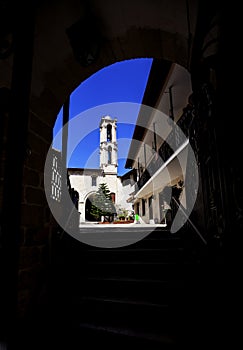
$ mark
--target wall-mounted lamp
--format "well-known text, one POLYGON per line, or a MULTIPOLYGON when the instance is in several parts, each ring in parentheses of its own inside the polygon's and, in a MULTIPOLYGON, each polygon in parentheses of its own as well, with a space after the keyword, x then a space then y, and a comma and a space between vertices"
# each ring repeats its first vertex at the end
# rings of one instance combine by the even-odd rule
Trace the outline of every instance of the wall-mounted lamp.
POLYGON ((93 63, 98 57, 99 52, 100 48, 100 32, 95 24, 96 22, 92 15, 88 15, 80 19, 66 30, 67 35, 69 39, 75 57, 78 62, 83 66, 87 66, 93 63))

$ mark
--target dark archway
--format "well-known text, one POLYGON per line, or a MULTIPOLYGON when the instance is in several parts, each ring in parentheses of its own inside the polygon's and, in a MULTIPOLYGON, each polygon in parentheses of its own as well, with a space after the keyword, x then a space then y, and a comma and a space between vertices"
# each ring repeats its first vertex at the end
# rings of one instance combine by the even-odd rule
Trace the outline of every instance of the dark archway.
MULTIPOLYGON (((36 27, 34 39, 33 70, 26 60, 29 50, 25 35, 20 35, 19 46, 25 55, 16 56, 15 62, 19 60, 14 72, 12 64, 13 55, 1 60, 1 87, 11 88, 12 75, 16 79, 16 69, 23 70, 25 75, 19 75, 18 83, 19 89, 14 91, 12 105, 16 105, 19 110, 15 117, 21 114, 21 123, 28 125, 28 139, 23 138, 19 144, 27 144, 25 158, 16 156, 17 166, 25 174, 21 185, 23 197, 21 203, 21 229, 16 240, 20 253, 18 261, 19 293, 20 316, 24 315, 37 303, 48 263, 48 254, 44 254, 52 236, 51 217, 45 200, 43 186, 43 171, 47 152, 52 140, 52 129, 57 114, 67 97, 80 83, 97 71, 104 67, 121 60, 137 57, 153 57, 178 63, 191 71, 192 64, 196 87, 203 70, 200 64, 209 57, 207 71, 213 79, 219 83, 219 98, 228 94, 227 76, 234 76, 231 71, 234 66, 225 61, 225 53, 233 57, 231 47, 228 42, 230 35, 219 35, 221 42, 219 56, 216 57, 214 47, 219 42, 210 34, 228 32, 229 28, 228 15, 224 17, 223 30, 219 32, 212 20, 212 15, 217 14, 217 6, 207 6, 209 2, 189 1, 159 1, 151 2, 147 1, 133 2, 126 0, 111 2, 94 1, 93 15, 88 22, 86 10, 82 6, 83 2, 62 0, 49 6, 49 2, 39 2, 36 17, 36 27), (90 27, 75 33, 81 48, 81 55, 89 53, 86 49, 92 45, 94 23, 100 23, 99 32, 103 39, 97 60, 85 67, 79 64, 74 46, 67 36, 68 29, 75 28, 74 24, 79 23, 82 15, 90 27), (30 95, 21 88, 26 84, 26 73, 30 74, 32 83, 30 95), (29 106, 22 104, 24 94, 30 101, 29 106), (215 74, 214 66, 219 62, 220 68, 215 74), (25 61, 25 71, 22 65, 25 61), (28 115, 28 124, 25 119, 28 115)), ((225 214, 226 222, 223 226, 236 236, 242 219, 240 203, 235 209, 241 181, 236 180, 241 172, 233 168, 241 157, 238 150, 226 165, 224 162, 216 181, 219 185, 219 196, 225 197, 226 188, 228 193, 225 214)), ((231 148, 239 149, 235 143, 241 130, 236 131, 233 124, 225 126, 232 131, 230 140, 225 143, 225 134, 219 132, 220 127, 216 131, 221 147, 219 154, 225 163, 225 149, 231 143, 231 148)), ((217 115, 222 122, 222 115, 232 115, 232 99, 223 98, 221 110, 217 115)), ((203 169, 205 177, 214 171, 213 162, 203 169)), ((214 213, 214 203, 212 200, 208 206, 208 217, 214 213)), ((10 10, 8 23, 13 24, 14 10, 10 10)), ((19 16, 22 22, 23 17, 19 16)))

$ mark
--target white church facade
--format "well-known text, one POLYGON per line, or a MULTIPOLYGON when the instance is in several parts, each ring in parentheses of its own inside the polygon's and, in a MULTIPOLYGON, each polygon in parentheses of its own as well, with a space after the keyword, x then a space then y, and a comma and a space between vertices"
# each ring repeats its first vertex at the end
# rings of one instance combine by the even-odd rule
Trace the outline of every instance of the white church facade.
POLYGON ((117 131, 117 119, 113 119, 109 116, 105 116, 101 118, 100 125, 100 152, 100 165, 98 169, 84 168, 68 168, 68 172, 70 184, 73 189, 78 192, 78 210, 80 214, 80 222, 83 223, 88 221, 92 221, 90 210, 92 199, 98 189, 100 184, 105 183, 110 191, 112 200, 115 206, 117 215, 121 214, 125 212, 129 215, 131 215, 133 211, 133 205, 127 201, 134 189, 136 179, 136 173, 132 170, 119 177, 117 172, 118 166, 118 154, 117 131))

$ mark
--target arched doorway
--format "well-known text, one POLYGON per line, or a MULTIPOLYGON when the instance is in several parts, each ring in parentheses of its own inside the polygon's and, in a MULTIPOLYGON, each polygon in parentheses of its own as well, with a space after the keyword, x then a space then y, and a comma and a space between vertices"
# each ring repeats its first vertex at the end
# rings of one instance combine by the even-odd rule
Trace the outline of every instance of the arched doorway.
POLYGON ((97 218, 92 215, 92 203, 94 199, 95 193, 92 193, 88 195, 85 202, 85 220, 88 221, 94 222, 97 221, 97 218))

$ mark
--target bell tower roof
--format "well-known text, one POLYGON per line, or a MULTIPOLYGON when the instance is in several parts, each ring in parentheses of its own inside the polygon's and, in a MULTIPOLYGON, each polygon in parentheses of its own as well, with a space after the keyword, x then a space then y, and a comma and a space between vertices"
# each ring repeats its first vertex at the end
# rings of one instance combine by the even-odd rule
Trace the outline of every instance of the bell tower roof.
POLYGON ((112 119, 112 117, 108 115, 104 116, 101 118, 100 124, 100 128, 101 127, 103 123, 116 123, 117 121, 117 119, 116 118, 112 119))

